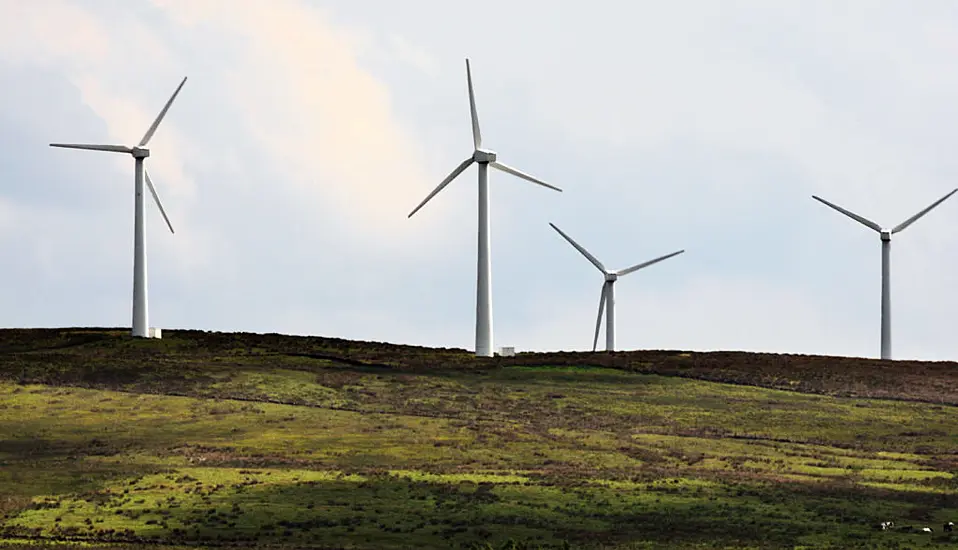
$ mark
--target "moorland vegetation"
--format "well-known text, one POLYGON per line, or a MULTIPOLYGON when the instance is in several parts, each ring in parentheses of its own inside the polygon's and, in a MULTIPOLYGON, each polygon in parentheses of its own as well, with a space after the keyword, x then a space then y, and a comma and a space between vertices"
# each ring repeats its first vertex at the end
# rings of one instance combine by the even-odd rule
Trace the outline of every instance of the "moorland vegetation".
POLYGON ((123 548, 271 547, 278 548, 909 548, 958 543, 958 535, 942 531, 942 523, 958 518, 958 371, 957 364, 723 352, 644 351, 605 353, 535 353, 483 359, 461 350, 276 335, 167 331, 162 340, 132 339, 123 329, 0 329, 0 548, 72 547, 123 548), (881 521, 895 521, 896 529, 878 530, 881 521), (927 526, 933 534, 908 531, 927 526))

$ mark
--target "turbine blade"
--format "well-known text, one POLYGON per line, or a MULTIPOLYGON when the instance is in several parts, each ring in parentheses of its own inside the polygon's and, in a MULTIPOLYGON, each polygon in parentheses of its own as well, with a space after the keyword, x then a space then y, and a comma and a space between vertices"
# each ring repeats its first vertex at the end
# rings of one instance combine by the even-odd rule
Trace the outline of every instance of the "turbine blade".
POLYGON ((812 195, 812 198, 838 211, 872 229, 878 232, 881 232, 881 228, 879 224, 867 219, 841 207, 827 201, 817 196, 812 195))
POLYGON ((592 351, 595 352, 603 315, 607 294, 607 288, 609 284, 608 282, 604 282, 601 291, 596 325, 595 328, 593 348, 592 351))
POLYGON ((175 99, 185 83, 188 77, 184 77, 184 78, 174 92, 139 143, 139 148, 147 145, 175 99))
POLYGON ((526 180, 543 186, 556 191, 562 192, 562 189, 558 188, 532 176, 516 169, 496 161, 494 161, 489 163, 489 165, 499 170, 513 175, 526 180))
POLYGON ((894 228, 891 232, 896 233, 903 230, 936 207, 957 192, 958 192, 958 188, 956 188, 929 206, 894 228))
POLYGON ((477 149, 481 148, 482 141, 478 118, 470 66, 469 60, 467 57, 466 61, 468 90, 469 98, 472 129, 474 141, 474 148, 477 149))
POLYGON ((566 234, 555 225, 549 221, 549 225, 564 238, 602 272, 607 273, 606 269, 603 264, 583 247, 576 242, 569 236, 566 234))
POLYGON ((620 270, 615 273, 618 276, 623 276, 644 268, 678 255, 684 253, 684 250, 680 250, 657 258, 625 269, 620 270))
POLYGON ((428 202, 432 198, 442 190, 446 186, 450 183, 467 168, 472 164, 474 160, 473 157, 469 157, 453 170, 408 216, 406 218, 410 218, 428 202))
POLYGON ((159 199, 156 191, 148 172, 144 168, 144 173, 145 181, 159 209, 171 232, 174 233, 174 230, 170 221, 159 199))
POLYGON ((131 153, 132 149, 129 147, 121 145, 107 145, 85 144, 76 144, 54 143, 50 143, 51 147, 65 148, 86 150, 105 151, 110 152, 131 153))

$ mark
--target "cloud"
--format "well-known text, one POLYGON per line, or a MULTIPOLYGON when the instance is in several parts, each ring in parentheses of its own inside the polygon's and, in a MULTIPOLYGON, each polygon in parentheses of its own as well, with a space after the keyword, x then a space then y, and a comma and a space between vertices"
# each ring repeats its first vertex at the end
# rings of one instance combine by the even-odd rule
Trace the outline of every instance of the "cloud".
MULTIPOLYGON (((200 292, 252 285, 250 269, 269 272, 282 267, 255 265, 259 243, 296 243, 278 259, 295 263, 303 256, 334 257, 337 264, 353 261, 357 269, 384 260, 383 252, 413 256, 428 248, 408 246, 412 236, 427 246, 446 236, 434 227, 457 211, 448 208, 411 222, 402 214, 430 184, 414 135, 404 129, 392 112, 388 88, 358 64, 361 34, 340 30, 328 21, 324 11, 290 0, 262 5, 250 2, 241 13, 225 2, 162 2, 126 5, 47 3, 42 6, 16 2, 0 3, 0 69, 31 67, 33 82, 49 85, 52 74, 74 86, 75 97, 57 98, 54 111, 26 94, 6 119, 20 125, 4 129, 27 132, 42 126, 50 141, 129 144, 138 140, 184 73, 192 76, 150 145, 153 154, 146 162, 178 234, 167 234, 153 205, 147 206, 151 288, 162 296, 175 280, 182 292, 200 292), (92 113, 103 127, 89 124, 92 113), (252 231, 265 232, 269 237, 255 238, 252 231)), ((32 253, 28 261, 57 280, 73 257, 89 259, 70 281, 70 288, 88 287, 102 272, 112 273, 124 288, 129 278, 129 195, 132 161, 120 155, 46 149, 46 143, 33 143, 50 158, 74 178, 70 185, 83 190, 96 203, 87 212, 63 212, 55 199, 34 205, 30 222, 15 231, 32 253), (103 264, 92 261, 91 246, 103 252, 102 231, 111 232, 103 264), (64 240, 53 231, 66 225, 84 229, 64 240)), ((183 311, 184 327, 219 313, 180 307, 166 299, 152 312, 183 311)), ((62 307, 86 310, 91 320, 102 314, 78 297, 62 307)), ((26 205, 13 203, 12 210, 26 216, 26 205)), ((22 187, 36 177, 23 172, 22 187)))
POLYGON ((438 76, 439 72, 439 68, 437 64, 437 60, 426 51, 415 44, 407 38, 399 34, 393 33, 388 35, 388 43, 390 47, 394 52, 396 57, 403 62, 432 77, 438 76))
MULTIPOLYGON (((814 8, 799 10, 755 7, 752 3, 748 9, 726 9, 707 25, 688 25, 683 9, 662 10, 653 18, 638 21, 628 48, 619 47, 618 33, 611 29, 600 38, 607 54, 593 59, 592 51, 569 47, 546 63, 531 67, 523 79, 550 94, 539 94, 533 104, 543 121, 564 131, 607 146, 654 150, 691 145, 711 148, 728 155, 746 151, 783 157, 797 167, 812 192, 841 188, 848 192, 889 192, 928 173, 923 166, 924 156, 902 139, 874 131, 875 124, 861 113, 857 98, 836 96, 827 88, 835 86, 831 72, 847 66, 854 76, 868 62, 884 62, 883 51, 860 46, 889 43, 854 25, 844 31, 849 48, 833 47, 835 28, 825 28, 850 19, 838 14, 816 19, 814 8), (791 53, 808 39, 828 45, 827 57, 817 43, 808 54, 814 63, 791 53), (766 26, 778 32, 776 43, 757 31, 743 30, 766 26), (594 98, 583 108, 572 108, 586 97, 594 98), (794 29, 784 26, 785 18, 794 29), (560 65, 574 70, 560 70, 560 65)), ((898 87, 906 75, 929 82, 938 79, 933 72, 897 72, 898 62, 878 67, 890 80, 882 85, 898 87)), ((719 177, 699 182, 699 186, 720 185, 724 192, 741 195, 759 190, 743 182, 719 177)), ((887 116, 890 105, 870 101, 878 116, 887 116)))
POLYGON ((367 41, 362 33, 333 25, 325 11, 300 2, 283 0, 268 3, 209 0, 184 2, 156 0, 156 4, 166 10, 174 20, 190 29, 203 25, 243 38, 244 50, 231 67, 222 71, 223 84, 232 92, 223 98, 243 120, 243 129, 281 169, 280 175, 304 197, 322 207, 326 222, 332 221, 374 241, 377 247, 408 250, 408 242, 395 236, 430 240, 436 236, 435 224, 450 216, 420 220, 414 224, 407 221, 401 205, 414 206, 416 197, 425 194, 435 177, 428 177, 423 154, 414 135, 395 118, 388 87, 360 65, 358 59, 367 41))
MULTIPOLYGON (((441 236, 434 225, 455 215, 454 208, 409 223, 398 204, 412 206, 438 176, 427 176, 423 156, 416 139, 393 115, 388 88, 358 64, 364 45, 363 34, 335 27, 324 11, 299 1, 247 2, 238 10, 235 2, 210 1, 157 1, 153 3, 178 27, 184 38, 172 39, 131 12, 106 12, 59 3, 52 8, 16 3, 2 8, 9 14, 6 39, 0 38, 2 57, 8 61, 63 64, 72 83, 80 90, 84 103, 106 123, 109 136, 77 136, 73 141, 113 141, 124 144, 141 136, 177 80, 155 76, 178 75, 193 67, 195 73, 150 146, 157 153, 148 161, 163 198, 179 203, 172 211, 182 213, 188 200, 195 197, 196 184, 184 171, 184 162, 201 163, 210 146, 185 137, 182 107, 199 86, 225 89, 217 118, 242 117, 240 130, 258 143, 260 157, 277 169, 277 184, 320 208, 324 220, 347 226, 380 247, 396 251, 405 247, 401 240, 384 238, 398 233, 427 242, 441 236), (196 46, 201 53, 208 32, 243 45, 241 51, 231 51, 234 63, 222 70, 201 54, 192 62, 183 60, 177 48, 196 46), (136 58, 148 62, 152 78, 134 81, 136 58), (149 97, 135 92, 149 90, 149 97)), ((393 36, 407 58, 414 49, 393 36)), ((229 157, 229 145, 224 144, 216 154, 229 157)), ((113 161, 119 171, 126 168, 119 157, 113 161)), ((228 143, 228 127, 219 136, 228 143)), ((419 53, 417 64, 427 58, 419 53)))
MULTIPOLYGON (((148 166, 178 233, 170 236, 152 205, 147 207, 152 311, 158 326, 295 332, 464 346, 472 345, 475 290, 475 168, 409 221, 405 215, 468 153, 469 139, 463 56, 472 58, 484 135, 506 161, 564 188, 555 194, 499 174, 491 176, 496 343, 543 349, 590 347, 599 282, 583 275, 591 268, 545 225, 553 220, 605 261, 626 265, 683 247, 686 255, 619 283, 619 342, 625 347, 733 348, 873 355, 877 349, 878 245, 874 235, 811 200, 813 192, 880 222, 895 224, 951 189, 958 180, 958 129, 945 123, 957 115, 958 78, 951 69, 958 44, 954 7, 947 3, 832 2, 631 2, 606 0, 590 5, 559 0, 546 12, 535 4, 488 0, 487 13, 509 12, 494 27, 450 24, 473 14, 471 7, 435 0, 392 2, 153 0, 127 3, 0 0, 0 76, 15 85, 0 89, 0 158, 5 184, 0 200, 1 254, 22 260, 3 274, 5 285, 29 290, 0 302, 0 324, 128 324, 131 251, 131 160, 120 155, 51 150, 48 141, 129 143, 138 140, 182 76, 190 78, 152 143, 148 166)), ((952 290, 958 235, 950 202, 896 239, 893 266, 896 356, 944 357, 958 353, 948 317, 958 298, 952 290)))
POLYGON ((47 64, 66 59, 82 59, 93 64, 107 56, 110 44, 101 19, 75 4, 60 0, 51 0, 42 4, 12 0, 3 0, 0 4, 0 11, 4 15, 0 20, 0 49, 6 62, 13 61, 18 63, 47 64))
POLYGON ((17 214, 14 205, 9 201, 3 199, 3 197, 0 197, 0 239, 5 239, 7 236, 10 229, 14 227, 17 221, 17 214))

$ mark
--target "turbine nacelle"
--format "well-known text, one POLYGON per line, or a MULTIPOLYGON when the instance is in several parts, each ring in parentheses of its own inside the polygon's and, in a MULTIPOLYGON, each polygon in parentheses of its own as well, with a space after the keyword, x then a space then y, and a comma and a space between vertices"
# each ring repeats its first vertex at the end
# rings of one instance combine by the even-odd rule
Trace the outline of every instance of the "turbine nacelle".
POLYGON ((614 273, 605 273, 605 281, 611 283, 615 282, 618 278, 618 274, 614 273))
POLYGON ((150 151, 148 148, 138 147, 131 147, 130 154, 136 159, 144 159, 150 157, 150 151))
POLYGON ((889 241, 891 240, 891 236, 893 232, 890 230, 883 229, 878 233, 880 233, 880 237, 881 241, 889 241))
POLYGON ((496 162, 497 158, 496 152, 490 150, 480 149, 477 148, 474 152, 473 157, 473 161, 477 163, 489 163, 496 162))

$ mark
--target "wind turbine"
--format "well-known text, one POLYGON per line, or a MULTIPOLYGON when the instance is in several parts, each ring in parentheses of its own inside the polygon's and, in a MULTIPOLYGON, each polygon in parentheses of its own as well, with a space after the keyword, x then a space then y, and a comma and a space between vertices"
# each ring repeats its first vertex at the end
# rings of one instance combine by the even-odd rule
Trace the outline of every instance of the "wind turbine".
POLYGON ((549 225, 556 231, 603 273, 605 280, 602 287, 594 336, 593 351, 596 351, 598 337, 602 319, 603 310, 607 303, 606 334, 606 351, 615 351, 615 313, 614 284, 618 278, 683 253, 683 249, 634 266, 616 271, 610 271, 595 257, 550 221, 549 225))
POLYGON ((473 153, 450 173, 406 218, 410 218, 437 194, 473 163, 478 164, 478 248, 477 271, 477 293, 475 351, 477 357, 493 357, 490 247, 489 240, 490 227, 489 218, 488 166, 556 191, 562 190, 530 175, 497 161, 497 153, 488 149, 483 150, 469 61, 467 57, 466 62, 468 90, 474 147, 473 153))
POLYGON ((905 229, 957 192, 958 187, 924 209, 890 230, 884 229, 877 223, 827 201, 813 194, 812 198, 828 206, 879 233, 882 244, 881 307, 881 359, 892 360, 891 343, 891 312, 890 289, 890 252, 891 236, 905 229))
POLYGON ((162 205, 149 175, 144 166, 145 159, 150 156, 150 150, 146 148, 161 122, 186 81, 185 76, 143 137, 136 146, 51 143, 52 147, 123 153, 131 154, 135 162, 134 253, 134 270, 132 320, 132 336, 137 337, 160 337, 159 331, 150 329, 148 318, 146 246, 143 220, 144 216, 143 185, 145 180, 151 194, 172 234, 173 228, 162 205))

